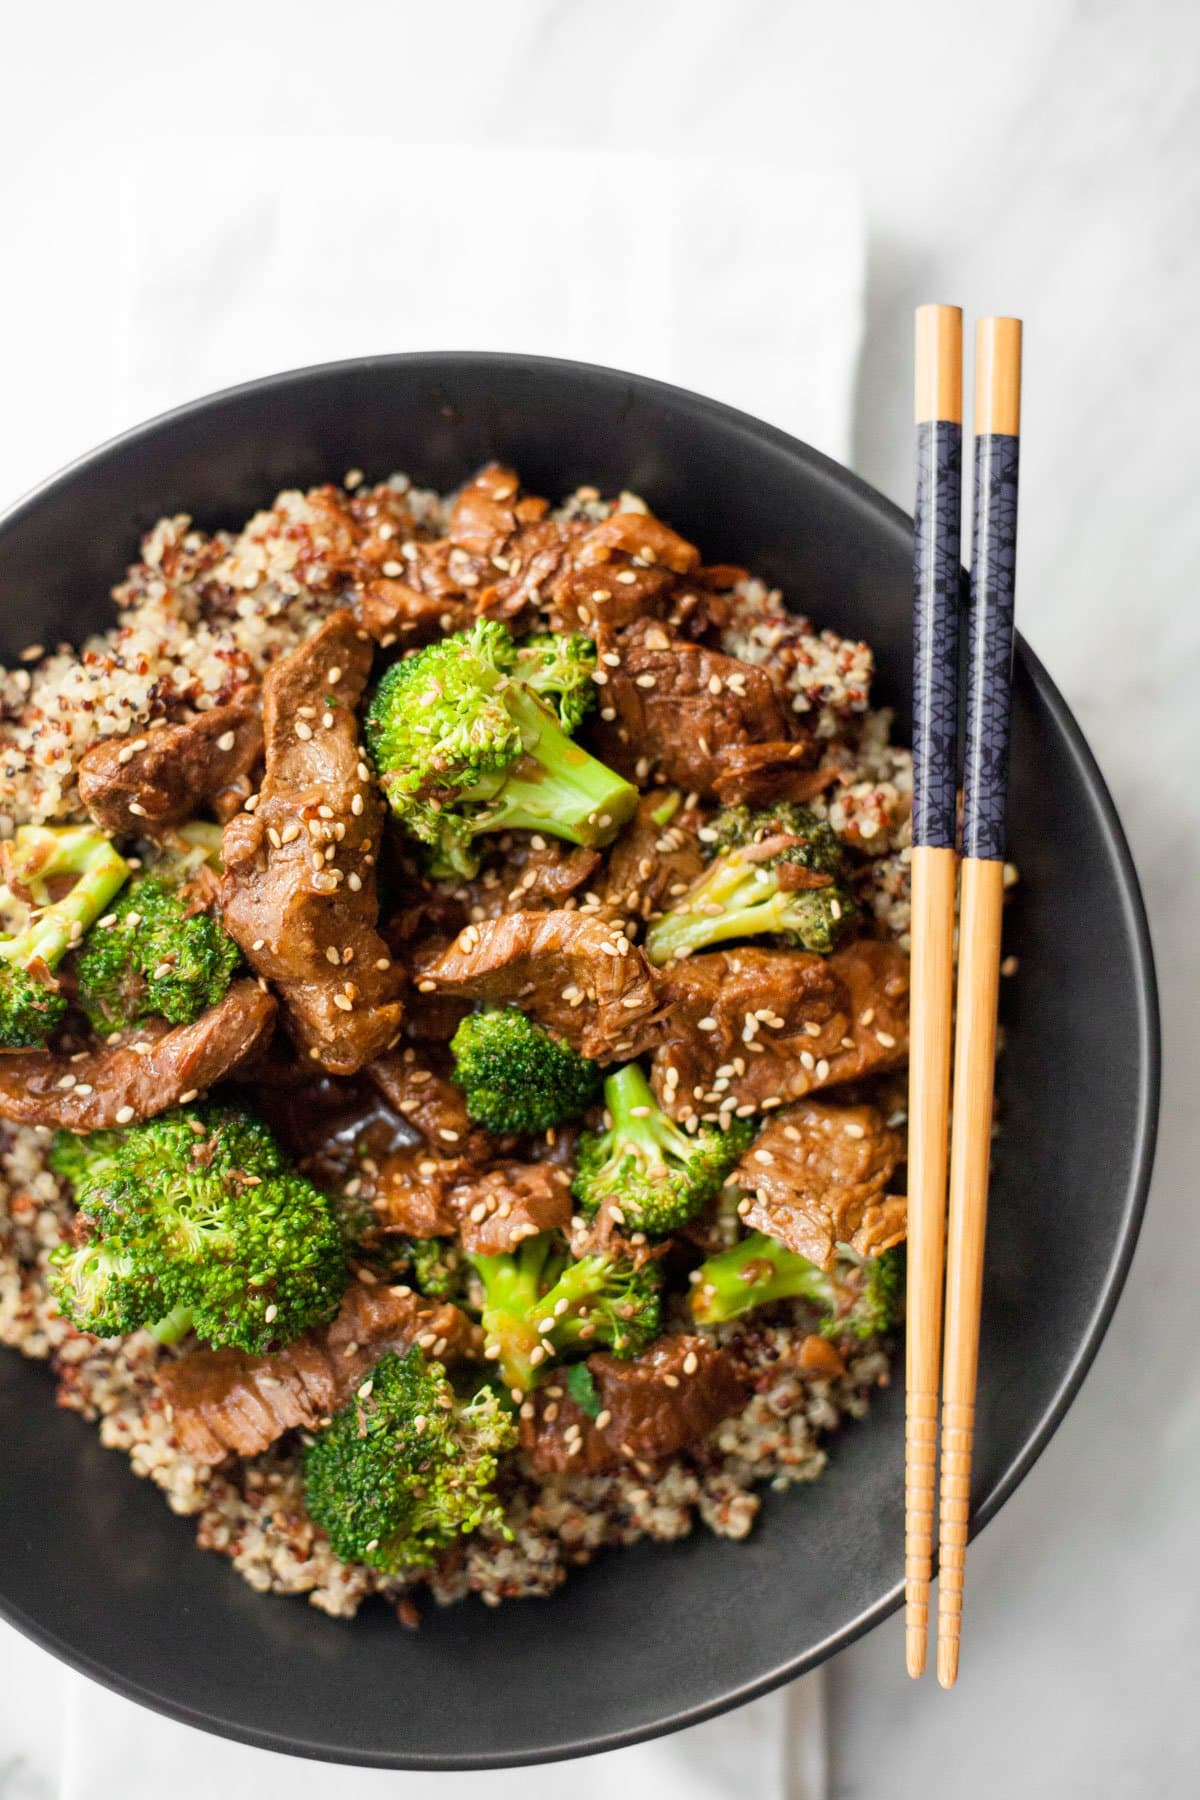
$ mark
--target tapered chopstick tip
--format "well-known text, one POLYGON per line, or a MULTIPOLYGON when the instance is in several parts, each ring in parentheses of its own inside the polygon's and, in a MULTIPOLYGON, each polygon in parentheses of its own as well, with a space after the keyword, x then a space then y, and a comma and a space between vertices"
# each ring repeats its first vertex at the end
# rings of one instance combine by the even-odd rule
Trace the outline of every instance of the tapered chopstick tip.
POLYGON ((959 1662, 959 1639, 939 1636, 937 1652, 937 1676, 940 1686, 945 1689, 951 1689, 957 1681, 959 1662))
POLYGON ((908 1675, 913 1679, 920 1679, 925 1672, 927 1652, 927 1630, 911 1626, 906 1629, 906 1665, 908 1675))

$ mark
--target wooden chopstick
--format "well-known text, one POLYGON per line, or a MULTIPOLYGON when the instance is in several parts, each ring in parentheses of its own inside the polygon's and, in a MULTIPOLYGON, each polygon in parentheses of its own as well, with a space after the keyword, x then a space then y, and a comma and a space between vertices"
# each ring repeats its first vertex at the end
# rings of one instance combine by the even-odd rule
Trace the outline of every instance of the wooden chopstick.
POLYGON ((957 1680, 969 1507, 992 1118, 1003 891, 1011 693, 1022 329, 1016 318, 984 318, 977 326, 976 359, 974 538, 970 604, 963 835, 948 1231, 939 1508, 938 1680, 947 1688, 957 1680))
POLYGON ((915 408, 917 451, 914 558, 914 653, 913 818, 908 1168, 908 1248, 906 1326, 905 1540, 906 1662, 910 1677, 919 1677, 925 1668, 933 1541, 950 1081, 955 887, 959 620, 961 594, 962 314, 958 307, 927 304, 916 311, 915 408))

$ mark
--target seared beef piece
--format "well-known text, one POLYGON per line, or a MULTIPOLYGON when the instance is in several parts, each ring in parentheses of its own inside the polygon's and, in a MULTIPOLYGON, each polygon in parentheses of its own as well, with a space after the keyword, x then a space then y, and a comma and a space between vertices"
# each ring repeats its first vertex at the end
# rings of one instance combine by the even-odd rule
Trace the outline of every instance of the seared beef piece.
POLYGON ((451 543, 471 556, 488 560, 503 553, 517 525, 514 508, 520 481, 514 471, 498 463, 492 463, 485 466, 459 493, 451 515, 448 534, 451 543))
POLYGON ((443 634, 456 631, 470 623, 470 614, 466 608, 446 598, 423 593, 399 579, 379 576, 361 584, 357 597, 358 613, 364 627, 375 641, 389 647, 396 644, 406 648, 424 644, 443 634))
POLYGON ((211 806, 219 818, 228 818, 250 791, 246 778, 264 752, 258 688, 248 688, 227 704, 217 706, 188 722, 160 727, 132 740, 109 738, 91 747, 79 761, 78 780, 81 800, 101 828, 117 836, 158 836, 211 806))
POLYGON ((462 901, 468 921, 478 922, 516 908, 528 910, 543 904, 548 910, 558 907, 584 887, 603 860, 601 851, 546 838, 537 833, 516 832, 506 835, 504 851, 488 860, 478 878, 461 884, 455 891, 462 901))
POLYGON ((621 1360, 600 1352, 586 1359, 602 1405, 594 1422, 570 1398, 560 1381, 535 1392, 521 1420, 521 1445, 538 1473, 595 1472, 614 1469, 624 1461, 652 1463, 698 1445, 723 1419, 741 1410, 749 1397, 728 1354, 703 1337, 668 1334, 635 1359, 621 1360), (561 1387, 561 1398, 550 1391, 561 1387))
POLYGON ((785 740, 792 734, 792 715, 766 667, 748 665, 706 647, 671 636, 662 624, 644 619, 619 635, 614 646, 621 663, 607 670, 608 679, 601 689, 602 711, 615 711, 615 720, 601 720, 594 730, 596 754, 617 771, 644 782, 648 773, 700 795, 711 795, 722 769, 721 756, 728 747, 766 740, 785 740))
POLYGON ((467 1174, 455 1185, 450 1198, 458 1213, 459 1236, 465 1250, 472 1254, 496 1255, 513 1250, 525 1239, 548 1230, 565 1230, 571 1217, 571 1170, 548 1162, 526 1163, 504 1160, 481 1174, 467 1174))
POLYGON ((728 745, 718 756, 719 772, 714 781, 714 792, 723 805, 745 803, 753 807, 765 807, 777 802, 807 803, 836 783, 838 776, 834 769, 813 767, 819 752, 818 740, 811 737, 789 742, 728 745))
POLYGON ((366 1072, 394 1109, 444 1155, 465 1155, 478 1162, 486 1159, 493 1148, 489 1134, 469 1117, 462 1091, 447 1078, 419 1060, 411 1047, 374 1059, 366 1072))
POLYGON ((374 1211, 381 1229, 414 1238, 451 1237, 457 1233, 458 1214, 450 1199, 455 1184, 471 1167, 461 1155, 438 1152, 422 1143, 403 1147, 383 1161, 375 1185, 374 1211))
POLYGON ((513 1003, 562 1037, 585 1057, 605 1062, 627 1060, 655 1039, 651 1024, 661 1007, 654 974, 639 949, 629 943, 617 923, 600 914, 562 910, 546 912, 519 912, 469 925, 447 949, 420 970, 416 986, 475 999, 513 1003))
POLYGON ((522 613, 541 613, 552 630, 580 630, 595 636, 616 630, 646 616, 663 616, 674 604, 681 576, 694 569, 700 559, 694 548, 649 513, 619 512, 596 524, 581 516, 565 520, 542 517, 522 522, 518 505, 516 529, 504 547, 505 575, 480 597, 481 610, 510 619, 522 613))
POLYGON ((525 1163, 504 1159, 481 1172, 464 1156, 440 1154, 423 1145, 407 1148, 386 1160, 379 1172, 375 1210, 382 1229, 413 1237, 458 1237, 467 1252, 492 1256, 514 1249, 520 1242, 543 1231, 565 1229, 571 1217, 570 1170, 552 1162, 525 1163))
POLYGON ((256 811, 239 815, 224 830, 223 920, 252 966, 279 990, 289 1031, 302 1050, 331 1073, 351 1075, 390 1044, 400 1031, 402 972, 377 930, 376 861, 385 810, 360 749, 355 712, 370 673, 372 646, 349 610, 339 610, 265 676, 263 699, 266 771, 256 811))
POLYGON ((732 1099, 740 1105, 770 1105, 904 1064, 908 1047, 908 958, 892 943, 860 938, 825 958, 803 952, 746 948, 709 952, 674 963, 659 975, 665 1013, 662 1040, 652 1065, 652 1083, 663 1105, 677 1116, 713 1112, 732 1099))
POLYGON ((602 902, 631 916, 646 919, 669 908, 702 873, 705 865, 697 832, 704 819, 699 809, 680 806, 665 824, 657 824, 654 815, 662 810, 668 797, 660 791, 643 795, 633 819, 609 851, 604 871, 594 886, 602 902))
POLYGON ((262 1047, 274 1026, 276 1002, 251 979, 236 981, 222 1000, 190 1025, 171 1028, 162 1020, 150 1020, 137 1027, 128 1044, 109 1044, 77 1060, 43 1051, 0 1055, 0 1117, 22 1124, 62 1127, 79 1132, 105 1129, 154 1116, 232 1075, 262 1047))
POLYGON ((248 1456, 260 1453, 290 1428, 313 1429, 347 1402, 379 1359, 390 1350, 402 1354, 415 1343, 440 1360, 450 1362, 470 1352, 476 1333, 466 1316, 453 1305, 431 1301, 408 1291, 355 1283, 347 1290, 335 1319, 326 1327, 308 1332, 286 1349, 259 1358, 234 1349, 196 1351, 164 1364, 157 1374, 158 1389, 172 1411, 175 1436, 184 1452, 204 1464, 215 1464, 231 1453, 248 1456))
POLYGON ((744 1221, 748 1228, 764 1232, 823 1268, 834 1264, 837 1244, 848 1243, 861 1255, 875 1254, 904 1238, 907 1203, 885 1191, 903 1152, 903 1142, 877 1107, 808 1100, 776 1112, 728 1179, 753 1197, 744 1221))

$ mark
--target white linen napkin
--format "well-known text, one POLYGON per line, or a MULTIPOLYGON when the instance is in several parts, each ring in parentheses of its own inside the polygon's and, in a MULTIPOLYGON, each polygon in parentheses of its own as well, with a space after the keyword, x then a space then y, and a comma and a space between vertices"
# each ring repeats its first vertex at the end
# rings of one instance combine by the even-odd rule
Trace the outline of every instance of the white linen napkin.
MULTIPOLYGON (((840 460, 848 457, 866 261, 860 194, 850 180, 732 155, 709 159, 642 154, 525 152, 322 140, 316 147, 262 142, 129 152, 60 170, 44 163, 35 204, 19 169, 0 176, 0 198, 11 248, 37 250, 39 282, 0 284, 0 360, 7 429, 0 437, 0 503, 102 437, 162 409, 245 378, 326 359, 396 350, 479 348, 540 352, 613 365, 695 388, 780 424, 840 460), (536 213, 536 236, 516 223, 527 208, 536 213), (49 196, 58 230, 44 230, 49 196)), ((622 1792, 631 1800, 824 1800, 826 1789, 821 1676, 686 1733, 574 1764, 568 1778, 576 1800, 622 1792)), ((67 1676, 59 1800, 205 1800, 215 1790, 234 1800, 286 1792, 294 1800, 329 1792, 330 1771, 210 1738, 138 1709, 81 1677, 67 1676)), ((431 1776, 338 1770, 338 1797, 549 1800, 562 1789, 560 1768, 505 1773, 431 1776)), ((0 1626, 0 1672, 31 1652, 0 1626)), ((8 1752, 0 1719, 0 1775, 8 1752)))

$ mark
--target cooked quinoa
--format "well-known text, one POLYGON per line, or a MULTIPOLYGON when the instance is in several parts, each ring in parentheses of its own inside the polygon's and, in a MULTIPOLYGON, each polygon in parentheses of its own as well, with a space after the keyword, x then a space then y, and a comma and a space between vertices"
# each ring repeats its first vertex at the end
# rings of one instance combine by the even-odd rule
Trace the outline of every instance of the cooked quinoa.
MULTIPOLYGON (((0 670, 0 838, 22 825, 84 818, 75 780, 79 758, 98 739, 129 738, 224 703, 344 603, 347 519, 368 520, 381 575, 400 580, 421 541, 444 534, 452 501, 416 488, 401 474, 370 488, 353 474, 342 487, 283 493, 239 532, 203 533, 185 515, 160 521, 142 542, 140 557, 114 592, 116 623, 80 648, 29 646, 11 670, 0 670)), ((536 1475, 520 1453, 507 1457, 501 1483, 511 1538, 479 1530, 422 1580, 439 1605, 476 1593, 486 1602, 548 1593, 602 1548, 686 1536, 699 1521, 720 1536, 741 1540, 753 1527, 761 1489, 814 1480, 825 1466, 829 1436, 866 1411, 872 1389, 889 1381, 888 1345, 872 1340, 845 1354, 844 1372, 820 1375, 799 1366, 816 1315, 796 1302, 714 1329, 713 1340, 735 1347, 753 1397, 692 1453, 606 1475, 536 1475)), ((112 1342, 88 1337, 59 1317, 49 1296, 47 1256, 70 1232, 74 1205, 47 1163, 49 1131, 0 1124, 0 1342, 49 1364, 61 1403, 97 1424, 103 1444, 127 1454, 135 1473, 156 1482, 173 1510, 196 1518, 198 1544, 227 1556, 247 1582, 262 1592, 303 1594, 328 1614, 350 1618, 369 1594, 381 1594, 413 1622, 410 1584, 339 1561, 304 1509, 301 1434, 292 1433, 263 1455, 203 1467, 180 1449, 154 1373, 175 1355, 145 1330, 112 1342)), ((872 660, 868 646, 797 625, 778 594, 749 577, 740 582, 724 647, 750 664, 771 662, 788 633, 790 705, 812 719, 838 783, 813 800, 814 810, 860 853, 855 895, 878 931, 908 949, 911 756, 889 743, 891 716, 870 706, 872 660)), ((587 488, 568 499, 558 516, 604 520, 612 510, 645 511, 634 495, 609 503, 587 488)))

